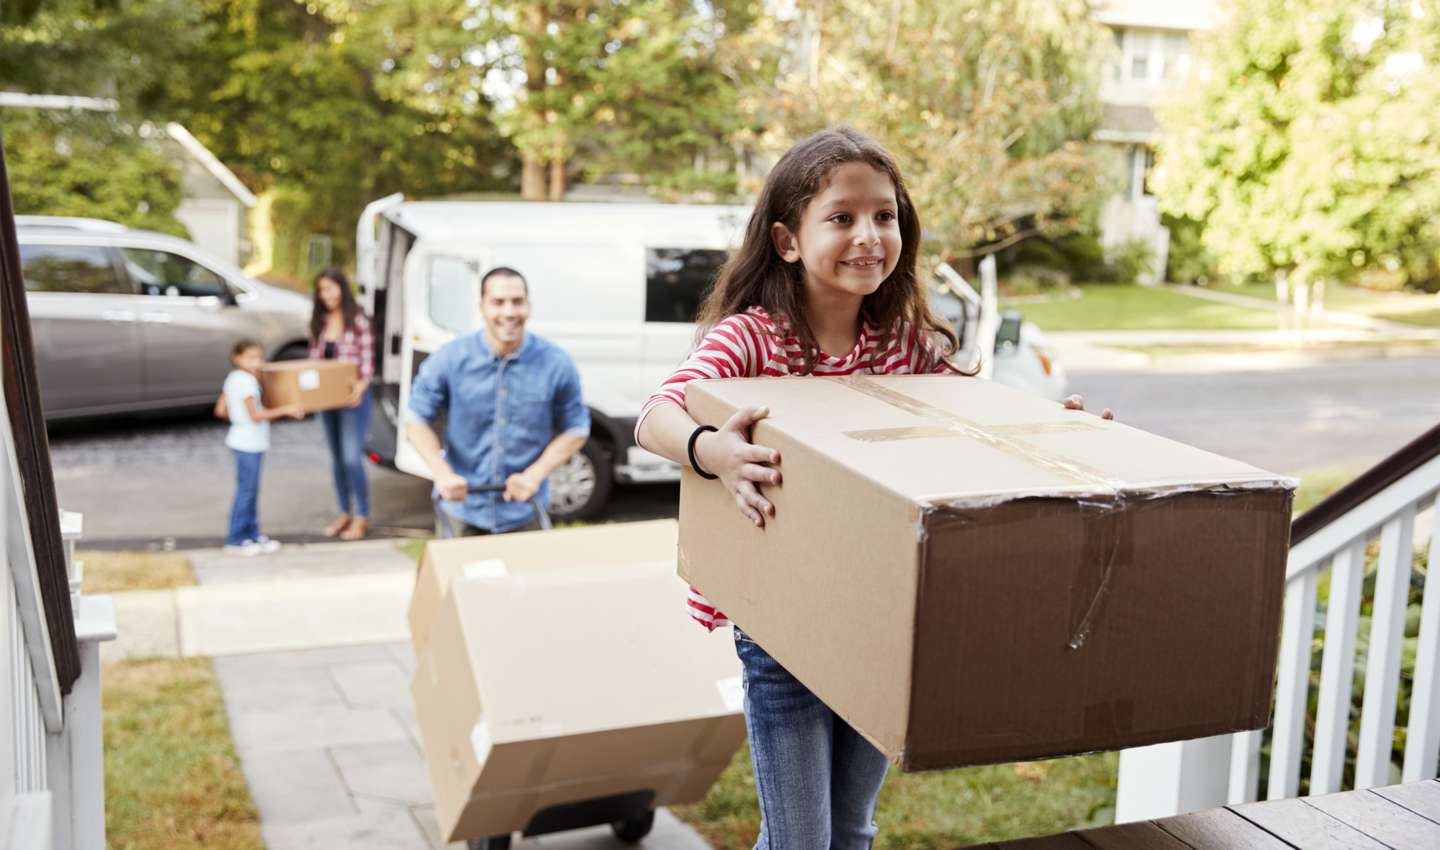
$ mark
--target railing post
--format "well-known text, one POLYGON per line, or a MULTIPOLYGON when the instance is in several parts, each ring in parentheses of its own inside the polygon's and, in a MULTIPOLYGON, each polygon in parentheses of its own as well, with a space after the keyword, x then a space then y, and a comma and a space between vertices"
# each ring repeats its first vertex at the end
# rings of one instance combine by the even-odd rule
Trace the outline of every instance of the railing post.
POLYGON ((1140 821, 1192 812, 1225 804, 1229 783, 1229 771, 1232 735, 1219 736, 1122 750, 1120 758, 1116 815, 1116 823, 1140 821))

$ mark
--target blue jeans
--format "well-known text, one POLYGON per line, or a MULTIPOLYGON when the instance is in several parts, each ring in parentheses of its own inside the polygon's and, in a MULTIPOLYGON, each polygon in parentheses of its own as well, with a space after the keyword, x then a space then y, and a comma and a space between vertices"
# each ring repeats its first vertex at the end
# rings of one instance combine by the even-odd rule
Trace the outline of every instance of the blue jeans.
POLYGON ((258 520, 258 493, 263 452, 250 452, 232 449, 236 462, 236 487, 225 545, 239 545, 259 539, 260 534, 258 520))
POLYGON ((340 512, 368 518, 370 511, 365 464, 364 449, 371 417, 372 403, 368 390, 357 407, 323 411, 318 415, 324 428, 331 456, 332 474, 340 512))
POLYGON ((869 850, 878 831, 874 821, 875 806, 889 765, 883 755, 737 627, 735 631, 736 651, 743 665, 744 708, 761 811, 761 828, 755 850, 869 850))

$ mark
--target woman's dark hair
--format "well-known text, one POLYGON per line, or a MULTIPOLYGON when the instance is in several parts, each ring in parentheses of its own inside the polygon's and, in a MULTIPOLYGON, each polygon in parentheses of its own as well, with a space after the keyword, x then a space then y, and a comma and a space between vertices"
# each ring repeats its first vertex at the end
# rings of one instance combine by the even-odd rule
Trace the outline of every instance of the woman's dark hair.
POLYGON ((243 338, 233 343, 230 355, 231 359, 238 357, 248 350, 252 349, 261 349, 263 353, 263 346, 258 341, 247 338, 243 338))
POLYGON ((326 318, 328 312, 319 295, 319 284, 322 279, 330 279, 338 285, 341 293, 340 308, 344 318, 345 328, 353 327, 360 312, 360 308, 354 297, 349 281, 343 270, 338 267, 329 267, 319 273, 314 280, 312 290, 312 314, 310 322, 310 335, 312 340, 319 340, 324 330, 326 318))
POLYGON ((852 127, 837 126, 819 132, 793 146, 769 173, 746 229, 741 248, 724 264, 696 319, 702 335, 726 317, 757 306, 786 323, 801 344, 807 373, 814 369, 813 352, 818 346, 804 310, 803 265, 784 261, 772 243, 771 226, 778 221, 794 232, 798 232, 803 212, 839 166, 854 162, 867 164, 889 177, 894 187, 902 246, 896 267, 876 291, 862 299, 861 317, 879 327, 884 337, 872 351, 881 353, 895 344, 895 336, 905 332, 921 354, 921 368, 928 372, 934 365, 931 346, 921 346, 921 334, 943 344, 940 353, 952 371, 961 371, 947 361, 959 349, 956 334, 931 314, 924 287, 916 273, 922 227, 895 160, 878 141, 852 127))

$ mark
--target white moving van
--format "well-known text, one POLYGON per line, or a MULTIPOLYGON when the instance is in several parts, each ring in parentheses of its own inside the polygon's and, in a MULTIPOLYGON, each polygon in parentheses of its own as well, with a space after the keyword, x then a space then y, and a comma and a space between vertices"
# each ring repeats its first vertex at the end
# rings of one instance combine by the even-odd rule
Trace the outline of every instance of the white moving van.
MULTIPOLYGON (((406 201, 398 194, 370 203, 360 218, 357 235, 357 279, 376 332, 375 416, 368 449, 372 460, 426 478, 430 473, 399 427, 412 380, 424 358, 454 337, 480 328, 479 281, 487 269, 502 265, 517 269, 528 278, 532 313, 527 329, 560 345, 575 359, 592 419, 592 436, 582 452, 551 476, 552 514, 559 519, 590 517, 604 505, 614 484, 676 480, 676 465, 633 445, 634 421, 647 398, 687 355, 694 343, 696 309, 722 264, 739 243, 752 208, 745 206, 564 202, 406 201)), ((993 349, 994 378, 1057 399, 1064 393, 1065 378, 1047 351, 1031 348, 1026 337, 1039 335, 1016 316, 996 316, 993 296, 983 299, 946 266, 932 280, 934 307, 966 337, 962 360, 993 349)))

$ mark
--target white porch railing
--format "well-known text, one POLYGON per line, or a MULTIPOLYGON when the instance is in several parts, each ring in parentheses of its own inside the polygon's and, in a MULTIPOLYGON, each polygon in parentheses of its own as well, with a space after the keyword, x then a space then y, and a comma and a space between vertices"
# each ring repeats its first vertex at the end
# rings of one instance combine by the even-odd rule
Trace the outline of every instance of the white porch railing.
POLYGON ((73 550, 82 528, 79 514, 64 514, 60 517, 80 659, 80 676, 63 697, 57 676, 24 501, 24 492, 4 401, 0 396, 0 553, 6 568, 0 578, 0 677, 7 690, 0 698, 0 822, 17 850, 36 850, 53 847, 68 850, 105 850, 102 722, 101 718, 99 643, 115 638, 114 614, 109 597, 89 597, 79 594, 81 571, 73 550))
POLYGON ((1336 792, 1347 786, 1359 789, 1436 777, 1440 751, 1440 580, 1428 580, 1440 562, 1440 457, 1438 453, 1294 545, 1289 558, 1272 725, 1264 730, 1122 751, 1116 816, 1118 823, 1160 817, 1221 805, 1336 792), (1413 669, 1402 677, 1408 612, 1414 595, 1421 596, 1413 669), (1399 697, 1408 681, 1409 697, 1402 762, 1397 775, 1393 765, 1399 697), (1429 549, 1425 573, 1412 569, 1421 546, 1429 549), (1355 699, 1357 671, 1364 676, 1357 723, 1355 699), (1311 705, 1312 677, 1318 661, 1319 675, 1311 705), (1363 611, 1369 606, 1368 631, 1362 631, 1363 611), (1268 743, 1268 761, 1262 774, 1262 757, 1268 743), (1347 778, 1347 759, 1353 756, 1353 769, 1347 778), (1308 777, 1301 770, 1309 754, 1308 777), (1324 633, 1318 651, 1317 630, 1324 633))

